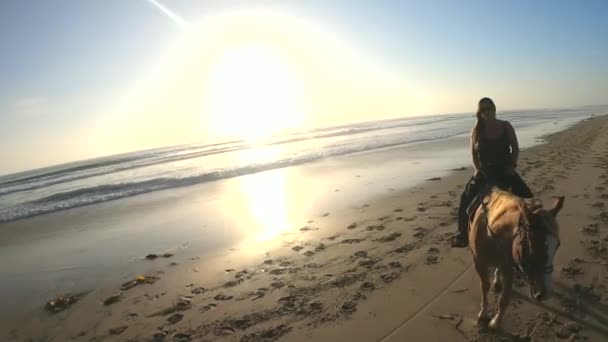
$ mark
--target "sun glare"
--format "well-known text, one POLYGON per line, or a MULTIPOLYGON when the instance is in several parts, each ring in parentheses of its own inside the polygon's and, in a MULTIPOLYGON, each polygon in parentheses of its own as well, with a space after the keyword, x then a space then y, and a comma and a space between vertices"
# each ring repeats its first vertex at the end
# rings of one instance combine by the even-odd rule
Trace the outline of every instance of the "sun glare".
POLYGON ((251 44, 232 48, 226 51, 212 67, 210 73, 208 91, 208 103, 210 115, 210 128, 217 133, 244 139, 253 140, 265 138, 281 130, 295 126, 302 120, 304 113, 301 88, 296 75, 286 60, 281 57, 279 53, 266 46, 251 44))

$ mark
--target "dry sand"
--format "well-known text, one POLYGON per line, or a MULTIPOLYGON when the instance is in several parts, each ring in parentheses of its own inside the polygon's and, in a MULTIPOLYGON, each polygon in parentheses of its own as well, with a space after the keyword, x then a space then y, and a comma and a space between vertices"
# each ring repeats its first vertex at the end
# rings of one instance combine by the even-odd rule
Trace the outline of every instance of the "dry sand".
MULTIPOLYGON (((470 169, 458 170, 444 179, 434 179, 406 191, 387 191, 387 195, 376 200, 318 215, 305 222, 298 233, 282 236, 283 247, 270 251, 244 255, 237 259, 191 260, 175 266, 169 258, 157 258, 161 270, 135 286, 98 289, 82 295, 75 304, 55 314, 43 312, 16 318, 3 329, 3 340, 34 341, 276 341, 486 341, 584 339, 595 341, 608 341, 608 277, 604 274, 608 264, 608 190, 608 115, 586 120, 567 130, 548 137, 548 143, 521 152, 519 172, 546 206, 553 196, 566 195, 565 205, 558 219, 562 229, 561 246, 557 253, 554 277, 557 295, 542 305, 530 303, 526 284, 519 284, 500 332, 484 331, 474 324, 480 301, 479 284, 468 249, 450 249, 448 238, 455 230, 456 211, 461 190, 471 173, 470 169)), ((490 307, 495 308, 496 300, 493 296, 490 307)))

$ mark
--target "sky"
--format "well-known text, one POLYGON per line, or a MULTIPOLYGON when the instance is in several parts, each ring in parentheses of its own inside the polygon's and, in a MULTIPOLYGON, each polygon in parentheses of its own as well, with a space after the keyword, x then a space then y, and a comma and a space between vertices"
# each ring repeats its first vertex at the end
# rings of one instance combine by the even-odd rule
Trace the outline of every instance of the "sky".
POLYGON ((99 156, 184 143, 220 141, 224 139, 260 139, 285 130, 414 115, 473 112, 479 97, 491 96, 500 110, 608 104, 608 1, 358 1, 354 0, 260 1, 226 1, 158 0, 165 12, 151 0, 46 0, 30 1, 8 0, 0 2, 0 161, 0 174, 99 156))

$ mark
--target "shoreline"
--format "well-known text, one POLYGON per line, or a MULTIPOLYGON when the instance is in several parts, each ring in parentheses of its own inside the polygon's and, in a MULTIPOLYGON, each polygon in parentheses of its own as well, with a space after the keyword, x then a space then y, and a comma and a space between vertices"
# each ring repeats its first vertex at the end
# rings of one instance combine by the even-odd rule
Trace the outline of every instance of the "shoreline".
MULTIPOLYGON (((172 259, 153 261, 167 263, 155 284, 138 286, 124 291, 119 302, 104 307, 103 301, 116 293, 119 286, 94 290, 66 310, 54 315, 38 312, 23 320, 9 336, 17 340, 52 336, 58 339, 90 340, 93 336, 116 340, 149 340, 155 334, 166 335, 166 340, 189 336, 190 340, 263 341, 260 336, 290 341, 328 340, 379 341, 399 341, 408 337, 421 340, 444 339, 457 340, 486 335, 471 325, 478 302, 476 275, 472 274, 468 250, 452 250, 447 245, 447 237, 455 232, 455 208, 462 188, 472 168, 465 169, 400 191, 388 190, 366 202, 337 209, 327 214, 320 212, 288 235, 280 235, 280 247, 276 250, 257 244, 208 260, 190 260, 168 267, 172 259), (161 310, 173 307, 182 300, 184 308, 167 315, 148 316, 161 310), (116 328, 128 327, 118 334, 116 328), (205 287, 197 295, 192 291, 205 287), (29 329, 34 322, 38 329, 29 329)), ((603 210, 603 206, 576 205, 570 197, 582 196, 575 183, 558 189, 557 183, 573 183, 578 172, 589 176, 585 181, 590 192, 598 192, 593 185, 601 174, 591 163, 582 163, 582 158, 605 158, 608 146, 601 132, 608 126, 608 117, 604 115, 585 120, 564 131, 548 135, 546 143, 521 151, 519 173, 544 200, 560 191, 567 194, 562 220, 569 225, 582 220, 594 224, 593 218, 575 216, 578 211, 603 210), (561 162, 567 165, 563 170, 558 169, 561 162)), ((508 331, 521 329, 538 309, 522 299, 506 317, 505 326, 508 331)), ((560 267, 587 250, 567 243, 563 243, 555 261, 560 267)), ((604 266, 584 262, 581 278, 587 283, 591 277, 591 269, 604 266)), ((585 335, 593 338, 605 336, 579 322, 585 335)), ((580 239, 580 230, 573 228, 562 230, 574 240, 580 239)), ((564 324, 553 323, 546 331, 560 329, 564 324)), ((597 165, 605 169, 604 159, 598 159, 597 165)), ((601 202, 589 196, 590 205, 601 202)), ((554 274, 562 281, 563 274, 554 274)))

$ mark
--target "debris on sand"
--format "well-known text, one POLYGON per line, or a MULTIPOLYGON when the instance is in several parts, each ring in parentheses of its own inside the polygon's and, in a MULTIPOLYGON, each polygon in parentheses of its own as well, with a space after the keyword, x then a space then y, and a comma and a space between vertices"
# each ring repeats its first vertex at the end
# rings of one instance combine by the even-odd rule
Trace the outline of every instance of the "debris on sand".
POLYGON ((62 311, 66 309, 78 301, 78 300, 87 293, 79 293, 73 295, 65 294, 67 295, 62 295, 50 300, 46 303, 45 308, 48 312, 55 313, 62 311))
POLYGON ((160 279, 158 276, 154 275, 140 275, 134 279, 129 281, 122 284, 121 289, 122 290, 127 290, 135 286, 142 284, 152 284, 156 282, 156 281, 160 279))
POLYGON ((152 253, 145 256, 145 259, 150 260, 154 260, 160 257, 165 258, 169 258, 174 256, 174 254, 172 253, 168 253, 158 254, 152 253))
POLYGON ((106 306, 116 303, 120 301, 122 297, 122 292, 116 294, 111 296, 104 300, 103 304, 106 306))

